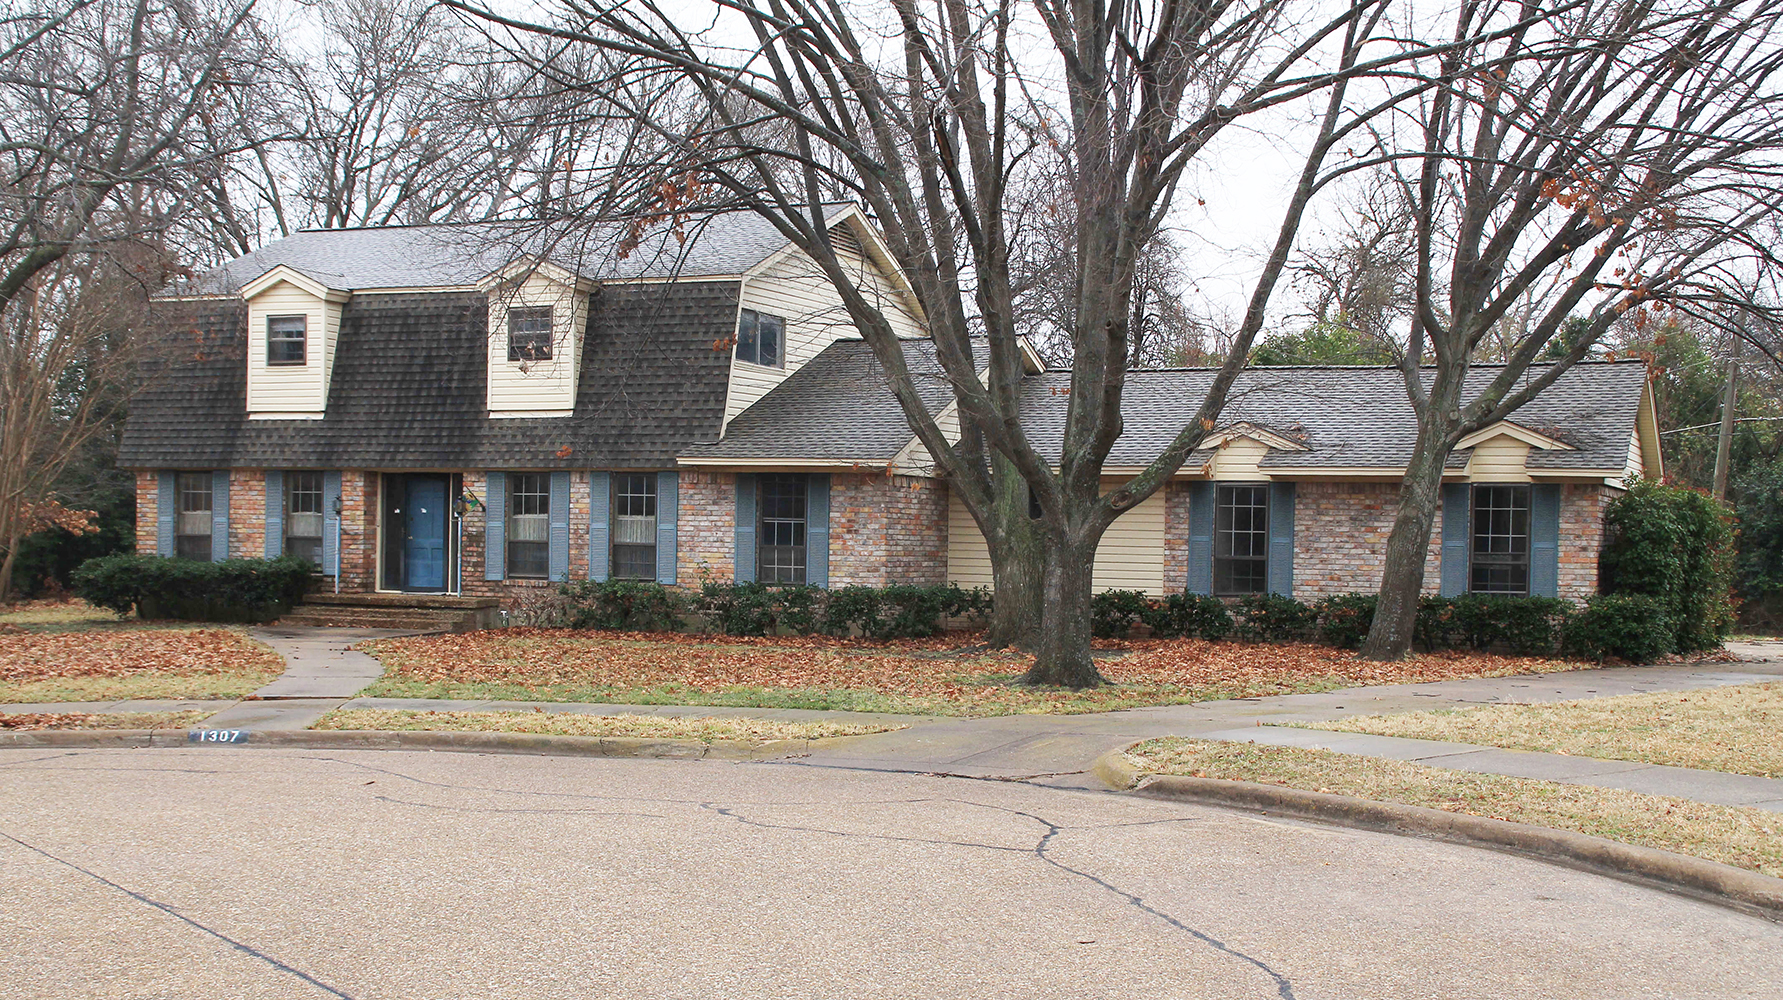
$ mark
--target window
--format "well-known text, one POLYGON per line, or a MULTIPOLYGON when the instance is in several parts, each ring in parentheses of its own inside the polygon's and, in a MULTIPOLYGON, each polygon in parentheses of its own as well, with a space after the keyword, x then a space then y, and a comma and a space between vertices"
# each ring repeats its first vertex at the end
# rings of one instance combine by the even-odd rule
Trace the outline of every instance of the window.
POLYGON ((318 471, 285 472, 285 528, 284 551, 286 555, 302 558, 319 566, 322 559, 324 513, 323 508, 323 474, 318 471))
POLYGON ((207 472, 183 473, 176 476, 176 555, 181 558, 210 562, 212 556, 212 474, 207 472))
POLYGON ((508 313, 508 360, 513 361, 547 360, 551 358, 553 320, 553 311, 551 307, 511 308, 508 313))
POLYGON ((737 338, 736 359, 769 367, 780 367, 783 363, 784 329, 785 320, 781 317, 758 313, 744 308, 740 314, 737 338))
POLYGON ((548 576, 549 504, 548 473, 513 473, 508 476, 509 488, 506 544, 507 576, 517 578, 544 578, 548 576))
POLYGON ((612 478, 612 576, 622 579, 655 579, 657 574, 656 561, 656 475, 647 473, 615 473, 612 478))
POLYGON ((758 581, 769 584, 804 584, 806 580, 806 540, 808 489, 808 477, 802 474, 764 474, 759 477, 758 581))
POLYGON ((1506 594, 1528 594, 1530 535, 1530 488, 1526 485, 1475 485, 1472 492, 1472 545, 1469 589, 1474 592, 1506 594))
POLYGON ((1267 588, 1267 565, 1269 510, 1269 487, 1265 485, 1220 485, 1216 491, 1216 517, 1214 547, 1214 594, 1219 595, 1236 595, 1265 592, 1267 588))
POLYGON ((293 316, 274 316, 268 318, 267 349, 267 364, 273 366, 300 366, 306 364, 306 342, 307 318, 301 315, 293 316))

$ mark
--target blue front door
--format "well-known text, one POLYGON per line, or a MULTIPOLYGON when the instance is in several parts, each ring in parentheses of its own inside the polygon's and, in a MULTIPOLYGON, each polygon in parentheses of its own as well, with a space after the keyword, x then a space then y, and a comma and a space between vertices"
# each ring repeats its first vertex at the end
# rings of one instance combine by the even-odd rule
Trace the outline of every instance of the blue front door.
POLYGON ((444 477, 411 476, 406 478, 404 513, 405 533, 404 561, 405 571, 404 590, 441 591, 446 589, 447 484, 444 477))

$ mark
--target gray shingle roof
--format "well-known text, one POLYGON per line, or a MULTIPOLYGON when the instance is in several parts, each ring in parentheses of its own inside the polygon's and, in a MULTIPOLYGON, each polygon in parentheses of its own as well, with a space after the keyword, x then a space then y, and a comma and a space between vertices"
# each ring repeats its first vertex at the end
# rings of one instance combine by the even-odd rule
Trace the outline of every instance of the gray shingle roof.
MULTIPOLYGON (((675 228, 665 223, 648 228, 636 248, 625 249, 630 223, 614 222, 571 229, 542 230, 538 224, 490 222, 469 224, 304 231, 276 241, 203 274, 169 287, 163 294, 184 296, 231 294, 277 265, 288 265, 331 289, 351 291, 471 286, 518 259, 540 256, 580 276, 606 282, 672 277, 693 278, 740 275, 788 244, 772 225, 753 213, 738 211, 692 219, 675 228)), ((847 207, 832 206, 832 219, 847 207)))
POLYGON ((212 468, 235 467, 426 469, 669 468, 679 450, 718 434, 728 385, 729 351, 713 348, 734 332, 737 281, 685 282, 605 287, 593 296, 573 417, 492 419, 486 414, 486 299, 477 293, 359 294, 346 304, 324 420, 250 421, 245 415, 245 304, 236 299, 158 304, 169 339, 132 403, 117 461, 126 468, 212 468))
MULTIPOLYGON (((721 443, 688 448, 682 454, 691 458, 790 458, 884 465, 914 437, 871 349, 860 339, 837 340, 732 421, 721 443)), ((929 412, 936 415, 953 401, 953 394, 929 339, 904 341, 905 358, 919 394, 929 412)))
MULTIPOLYGON (((1218 426, 1250 422, 1306 444, 1308 451, 1271 450, 1262 467, 1403 468, 1415 444, 1416 424, 1398 369, 1387 367, 1281 367, 1249 369, 1239 377, 1218 426)), ((889 462, 912 437, 864 343, 847 341, 836 344, 734 420, 723 444, 687 450, 688 457, 752 459, 837 457, 865 464, 889 462)), ((1527 461, 1530 470, 1621 469, 1625 464, 1647 373, 1641 362, 1581 363, 1511 417, 1513 422, 1573 446, 1574 450, 1532 450, 1527 461)), ((1196 412, 1215 373, 1210 368, 1131 372, 1123 401, 1125 431, 1107 459, 1111 467, 1146 465, 1196 412)), ((1024 381, 1023 420, 1032 439, 1056 461, 1062 437, 1070 374, 1054 370, 1024 381)), ((1477 366, 1470 376, 1466 392, 1473 399, 1497 372, 1494 366, 1477 366)), ((934 365, 927 343, 913 342, 906 350, 934 365)), ((1450 466, 1464 467, 1471 453, 1464 449, 1451 455, 1450 466)))

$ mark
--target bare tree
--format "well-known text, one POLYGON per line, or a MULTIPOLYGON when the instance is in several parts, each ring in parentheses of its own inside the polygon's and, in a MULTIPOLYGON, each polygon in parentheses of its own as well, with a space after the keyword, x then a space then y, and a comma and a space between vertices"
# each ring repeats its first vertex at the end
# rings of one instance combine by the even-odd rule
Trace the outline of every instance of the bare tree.
POLYGON ((1275 0, 1197 5, 1174 2, 1040 0, 1030 5, 894 0, 889 9, 798 0, 711 4, 710 13, 643 0, 563 3, 556 22, 533 24, 450 0, 448 4, 513 32, 601 49, 630 61, 613 76, 577 82, 591 100, 625 100, 640 78, 664 81, 699 98, 699 119, 661 124, 672 153, 642 173, 665 215, 689 206, 737 206, 758 212, 821 264, 885 372, 911 426, 987 539, 1001 590, 1008 573, 1040 581, 1045 612, 1027 626, 1040 639, 1030 682, 1084 685, 1101 681, 1089 655, 1090 568, 1099 539, 1114 519, 1160 488, 1213 425, 1243 363, 1329 152, 1380 104, 1348 101, 1350 80, 1421 49, 1420 43, 1374 36, 1386 4, 1360 1, 1324 16, 1275 0), (1122 431, 1121 401, 1133 352, 1134 289, 1142 250, 1156 235, 1184 172, 1233 121, 1293 106, 1309 115, 1299 176, 1280 216, 1278 234, 1211 391, 1169 446, 1139 476, 1103 494, 1103 462, 1122 431), (1021 177, 1044 168, 1070 177, 1072 262, 1068 280, 1072 369, 1062 442, 1036 440, 1024 427, 1012 242, 1021 232, 1021 177), (820 203, 837 189, 869 207, 912 285, 963 417, 961 438, 951 442, 920 401, 892 326, 848 276, 830 243, 820 203), (1025 544, 1029 490, 1039 505, 1040 552, 1025 544), (753 130, 770 117, 784 139, 764 144, 753 130), (974 336, 988 348, 988 379, 979 379, 974 336))
POLYGON ((1406 113, 1412 123, 1384 139, 1417 223, 1415 310, 1401 368, 1419 424, 1386 554, 1380 604, 1362 655, 1389 661, 1409 649, 1445 460, 1462 437, 1512 414, 1584 356, 1618 317, 1670 307, 1699 310, 1725 297, 1740 275, 1769 260, 1761 239, 1776 215, 1783 123, 1776 77, 1783 55, 1778 36, 1779 2, 1589 0, 1513 33, 1492 30, 1527 16, 1528 4, 1469 0, 1456 9, 1454 37, 1478 39, 1434 56, 1429 75, 1441 85, 1406 113), (1481 388, 1467 381, 1478 352, 1496 332, 1499 366, 1481 388), (1544 283, 1549 289, 1525 322, 1504 323, 1544 283), (1534 366, 1565 328, 1567 339, 1547 364, 1534 366))
POLYGON ((166 240, 183 229, 197 193, 219 168, 219 151, 204 140, 204 120, 228 104, 225 94, 261 55, 252 42, 252 3, 208 5, 201 0, 76 0, 71 4, 9 6, 0 22, 0 438, 0 598, 7 594, 17 541, 45 523, 78 524, 49 492, 56 476, 98 430, 120 398, 129 352, 120 332, 129 296, 164 280, 171 257, 166 240))

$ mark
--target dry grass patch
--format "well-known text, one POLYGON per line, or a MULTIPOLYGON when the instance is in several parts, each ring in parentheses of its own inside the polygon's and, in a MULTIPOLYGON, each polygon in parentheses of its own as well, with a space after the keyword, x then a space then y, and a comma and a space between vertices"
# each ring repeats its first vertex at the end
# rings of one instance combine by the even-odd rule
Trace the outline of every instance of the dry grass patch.
POLYGON ((1394 802, 1572 831, 1693 856, 1783 878, 1783 815, 1754 809, 1706 804, 1684 799, 1530 779, 1472 773, 1318 750, 1169 738, 1144 742, 1129 753, 1146 772, 1268 783, 1379 801, 1394 802))
POLYGON ((1013 714, 1072 714, 1142 706, 1320 691, 1361 684, 1398 683, 1575 669, 1577 664, 1460 652, 1433 653, 1390 664, 1364 662, 1345 650, 1307 643, 1257 644, 1187 640, 1098 641, 1098 665, 1111 684, 1087 691, 1027 687, 1015 683, 1031 662, 1020 654, 957 648, 977 637, 957 635, 887 643, 817 637, 755 639, 683 634, 634 634, 516 628, 451 635, 404 637, 366 644, 386 666, 386 674, 364 696, 778 707, 978 717, 1013 714))
POLYGON ((79 600, 35 600, 0 607, 0 634, 15 634, 19 631, 40 632, 80 631, 97 627, 115 626, 124 619, 111 610, 95 607, 79 600))
POLYGON ((206 711, 188 710, 171 712, 102 713, 0 713, 0 731, 73 730, 146 730, 187 728, 213 713, 206 711))
POLYGON ((0 633, 0 703, 29 703, 134 699, 231 699, 247 695, 283 672, 283 661, 274 651, 235 629, 180 626, 139 627, 125 621, 111 627, 0 633))
POLYGON ((1359 716, 1307 726, 1313 728, 1456 742, 1703 769, 1769 777, 1783 776, 1783 684, 1772 683, 1710 689, 1642 694, 1542 704, 1514 704, 1389 715, 1359 716))
POLYGON ((429 731, 475 731, 580 736, 739 741, 756 744, 789 739, 814 739, 884 732, 905 727, 888 724, 843 724, 827 722, 786 722, 741 718, 686 718, 630 715, 593 715, 574 713, 420 711, 396 710, 337 710, 320 719, 312 728, 322 730, 429 731))

